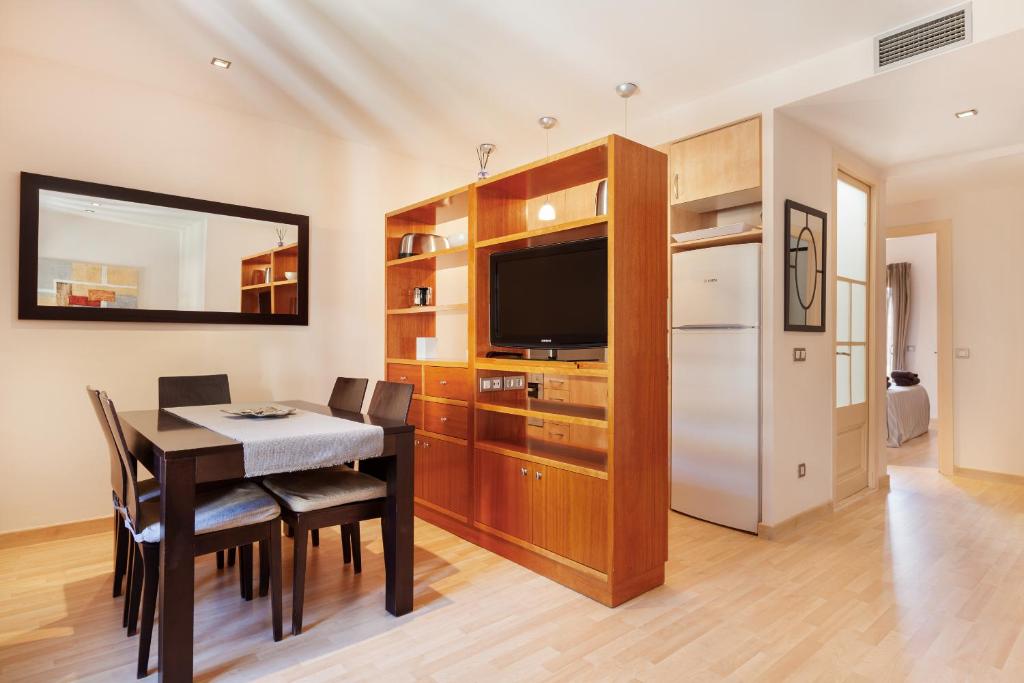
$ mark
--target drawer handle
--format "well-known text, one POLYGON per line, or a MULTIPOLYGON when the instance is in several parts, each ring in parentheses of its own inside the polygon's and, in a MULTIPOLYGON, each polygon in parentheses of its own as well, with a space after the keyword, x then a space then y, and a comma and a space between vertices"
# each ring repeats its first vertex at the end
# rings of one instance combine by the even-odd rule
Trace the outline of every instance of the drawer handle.
POLYGON ((444 379, 442 379, 438 382, 443 386, 448 384, 448 381, 444 379))
POLYGON ((408 378, 404 375, 399 377, 400 381, 404 381, 408 378))
POLYGON ((536 470, 535 475, 536 480, 541 480, 542 478, 542 473, 541 471, 537 471, 536 470))
POLYGON ((523 467, 521 467, 521 476, 527 476, 528 472, 527 468, 523 467))
POLYGON ((429 448, 430 446, 430 442, 424 440, 422 444, 423 448, 429 448))
POLYGON ((417 446, 421 445, 421 441, 419 440, 415 440, 415 445, 417 446))
POLYGON ((549 379, 549 383, 552 384, 564 385, 566 383, 565 380, 561 380, 549 379))
POLYGON ((444 423, 448 421, 449 418, 447 416, 443 416, 441 417, 440 418, 440 422, 444 423))
POLYGON ((564 439, 566 435, 563 433, 555 432, 551 432, 552 437, 554 437, 560 439, 564 439))

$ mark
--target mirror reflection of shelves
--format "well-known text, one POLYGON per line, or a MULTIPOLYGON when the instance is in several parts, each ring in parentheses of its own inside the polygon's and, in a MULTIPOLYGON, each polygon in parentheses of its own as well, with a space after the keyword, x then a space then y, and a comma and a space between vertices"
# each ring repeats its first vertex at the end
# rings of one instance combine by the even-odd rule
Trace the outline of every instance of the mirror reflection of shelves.
POLYGON ((294 315, 298 313, 298 244, 294 243, 244 257, 241 261, 241 313, 276 314, 289 314, 294 315), (292 278, 288 278, 288 273, 294 274, 292 278))

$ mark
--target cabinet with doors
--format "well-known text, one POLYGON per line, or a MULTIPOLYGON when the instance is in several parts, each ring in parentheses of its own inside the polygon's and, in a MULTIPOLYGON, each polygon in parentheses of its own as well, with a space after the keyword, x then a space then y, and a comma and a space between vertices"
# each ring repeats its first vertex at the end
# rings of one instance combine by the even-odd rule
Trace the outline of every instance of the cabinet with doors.
POLYGON ((676 142, 670 148, 670 203, 696 213, 722 209, 761 201, 761 131, 760 118, 756 117, 676 142))
POLYGON ((666 154, 612 135, 390 213, 386 216, 386 375, 391 380, 414 384, 414 400, 410 419, 416 423, 415 503, 417 516, 613 607, 663 583, 667 552, 668 474, 668 237, 666 207, 669 174, 666 154), (493 346, 490 337, 490 256, 514 249, 603 237, 608 241, 608 347, 594 350, 594 360, 558 361, 514 357, 519 350, 493 346), (402 235, 411 232, 443 234, 453 206, 464 207, 468 244, 439 253, 397 257, 402 235), (426 286, 450 295, 435 306, 409 307, 409 291, 426 286), (416 358, 420 337, 436 337, 440 360, 416 358), (538 208, 545 201, 556 207, 556 219, 539 221, 538 208), (466 290, 453 301, 456 283, 466 290), (607 201, 596 201, 599 186, 607 201))

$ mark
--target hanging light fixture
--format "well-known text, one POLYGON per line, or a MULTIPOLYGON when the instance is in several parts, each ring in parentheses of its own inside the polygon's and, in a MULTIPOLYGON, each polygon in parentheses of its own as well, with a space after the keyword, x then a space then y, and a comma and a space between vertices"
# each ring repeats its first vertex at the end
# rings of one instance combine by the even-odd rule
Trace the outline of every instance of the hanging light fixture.
MULTIPOLYGON (((550 116, 543 116, 538 119, 538 123, 545 131, 545 157, 550 156, 549 138, 551 129, 558 123, 557 118, 550 116)), ((556 213, 555 209, 549 200, 549 196, 546 195, 544 204, 540 208, 537 216, 538 220, 545 221, 553 221, 556 217, 556 213)))
POLYGON ((637 84, 630 82, 625 82, 616 86, 616 93, 623 99, 624 105, 624 120, 623 137, 628 137, 628 99, 634 95, 639 89, 637 84))

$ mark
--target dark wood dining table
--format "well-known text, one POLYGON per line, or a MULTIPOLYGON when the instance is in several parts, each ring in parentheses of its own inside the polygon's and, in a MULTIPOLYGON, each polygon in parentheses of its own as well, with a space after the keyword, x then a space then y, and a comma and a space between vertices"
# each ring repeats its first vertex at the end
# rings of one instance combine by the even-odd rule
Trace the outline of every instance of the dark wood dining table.
MULTIPOLYGON (((194 582, 194 504, 197 484, 243 479, 245 475, 242 443, 161 410, 124 411, 120 416, 128 446, 137 459, 155 476, 160 486, 160 511, 163 534, 160 550, 160 566, 158 664, 160 681, 188 681, 192 679, 194 582)), ((381 427, 385 433, 382 456, 360 460, 359 469, 387 482, 387 495, 383 540, 386 577, 385 588, 385 608, 393 615, 400 616, 413 610, 413 510, 414 426, 401 422, 379 419, 363 414, 338 411, 323 405, 302 401, 274 401, 296 408, 381 427)))

